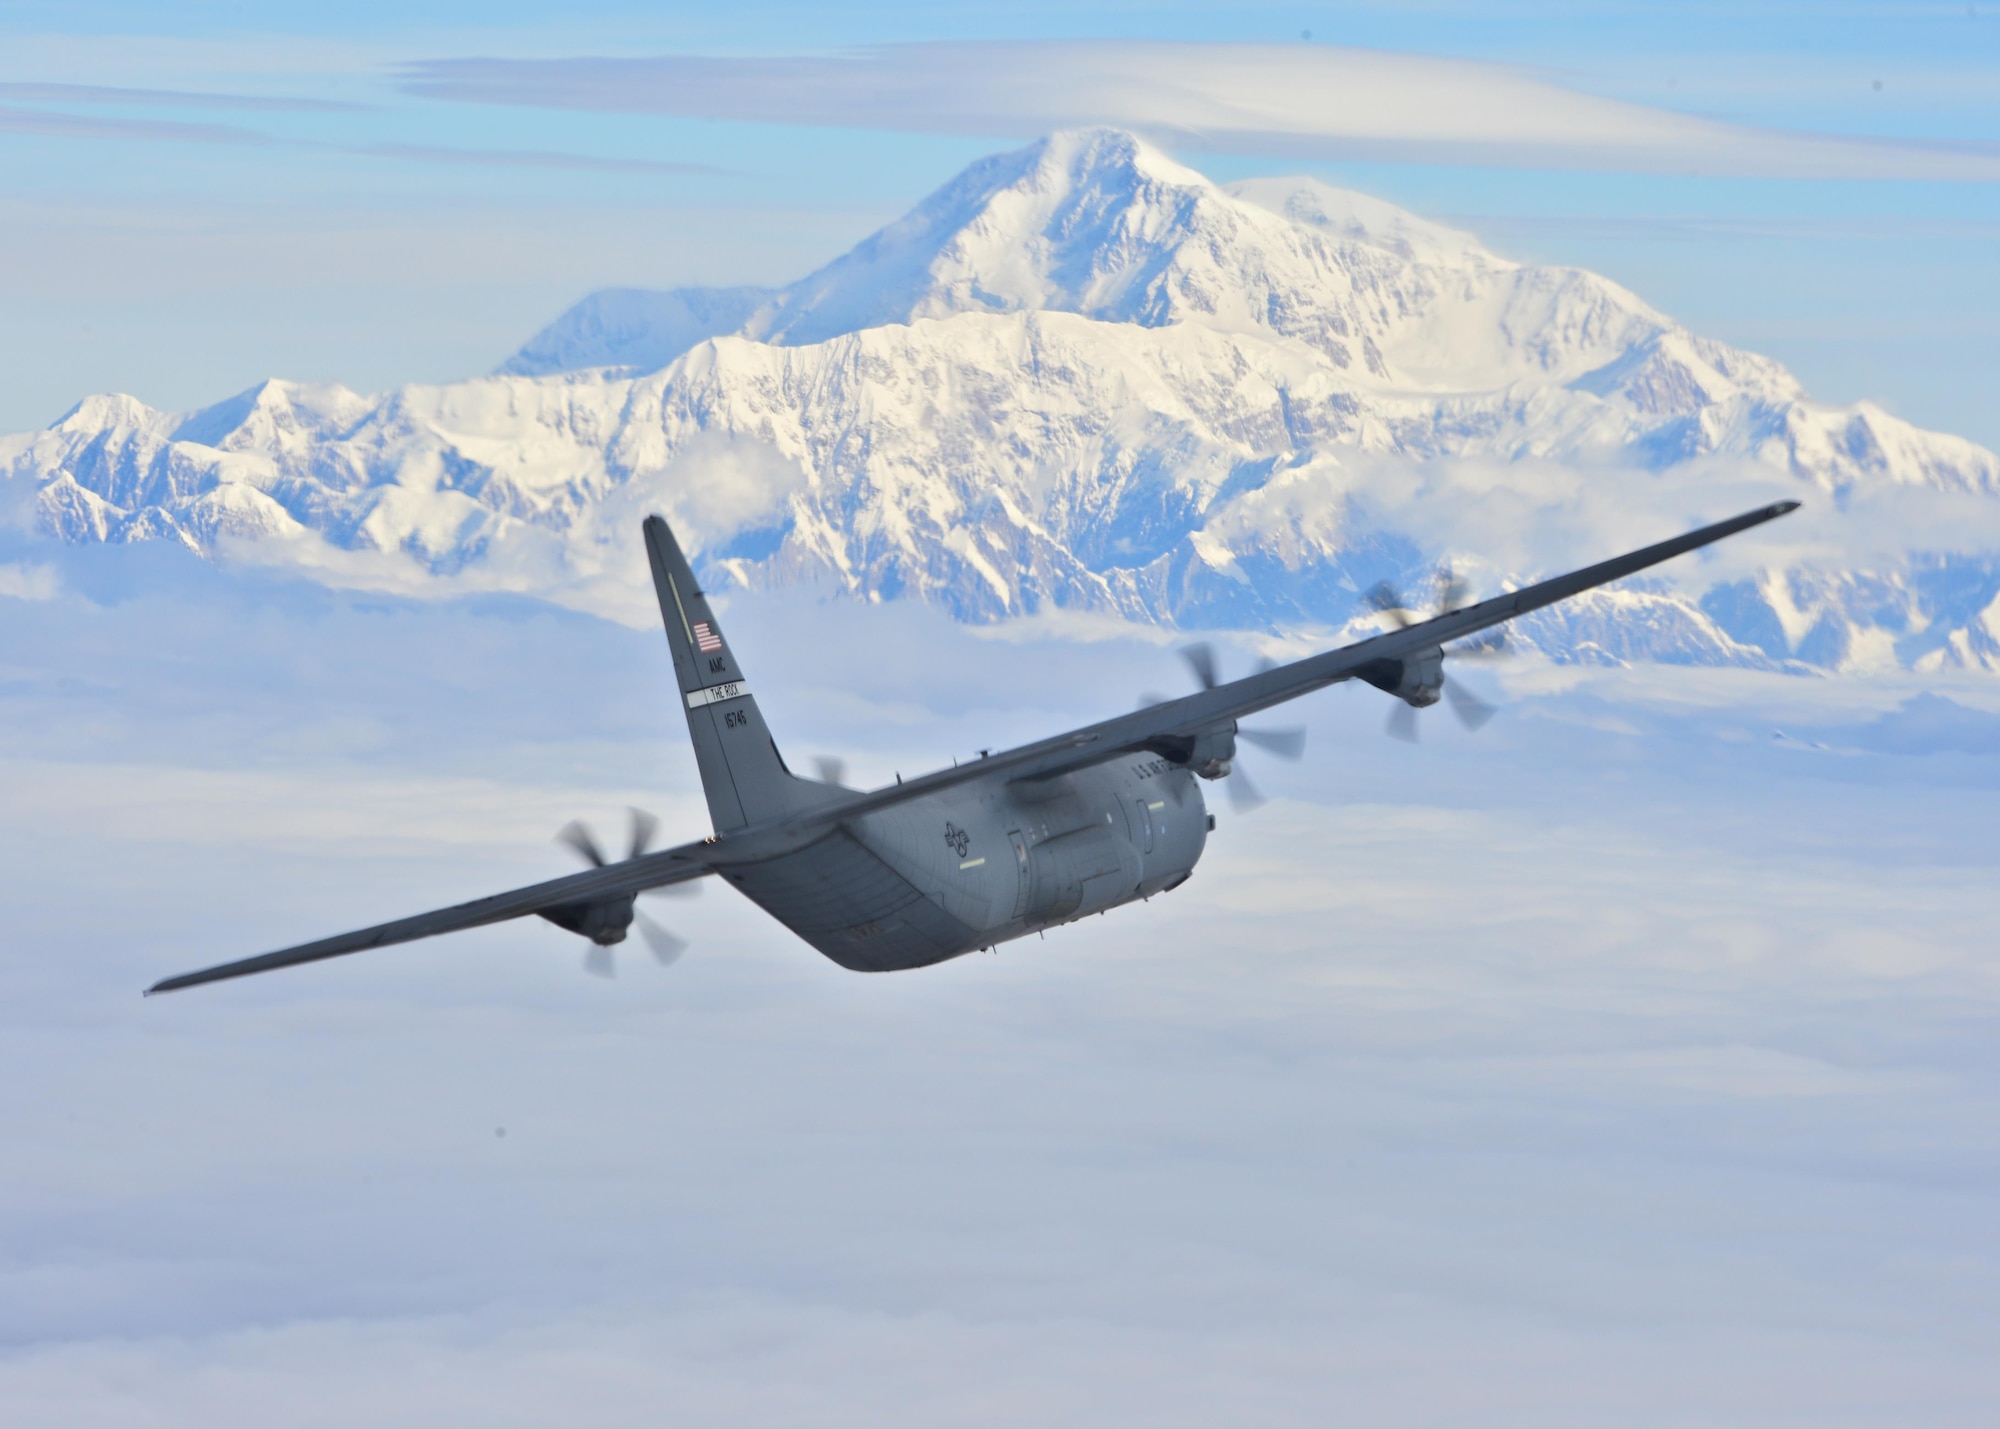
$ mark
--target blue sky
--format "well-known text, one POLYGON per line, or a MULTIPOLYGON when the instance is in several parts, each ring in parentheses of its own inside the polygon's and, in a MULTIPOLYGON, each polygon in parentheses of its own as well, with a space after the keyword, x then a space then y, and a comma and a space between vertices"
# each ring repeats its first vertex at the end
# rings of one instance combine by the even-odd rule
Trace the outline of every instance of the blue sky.
MULTIPOLYGON (((1934 170, 1940 154, 1986 176, 2000 135, 2000 7, 1959 4, 1436 5, 593 6, 582 18, 552 6, 6 6, 0 9, 0 322, 10 334, 0 429, 42 425, 90 390, 124 389, 167 409, 208 403, 270 374, 375 388, 483 372, 568 301, 596 286, 787 280, 828 259, 979 154, 1039 132, 1034 106, 982 124, 891 101, 803 114, 780 90, 688 114, 483 102, 413 92, 425 66, 461 58, 840 56, 859 47, 948 42, 1093 40, 1341 47, 1482 62, 1545 87, 1757 132, 1902 140, 1862 177, 1812 175, 1783 158, 1743 175, 1600 154, 1583 167, 1550 168, 1545 151, 1500 146, 1472 157, 1437 146, 1415 160, 1243 142, 1175 146, 1183 158, 1220 176, 1305 169, 1471 227, 1504 252, 1598 268, 1701 331, 1780 357, 1826 399, 1872 398, 1919 422, 2000 444, 1990 393, 2000 370, 1989 335, 2000 318, 2000 209, 1992 177, 1882 178, 1934 170)), ((1121 116, 1084 68, 1069 117, 1121 116)))

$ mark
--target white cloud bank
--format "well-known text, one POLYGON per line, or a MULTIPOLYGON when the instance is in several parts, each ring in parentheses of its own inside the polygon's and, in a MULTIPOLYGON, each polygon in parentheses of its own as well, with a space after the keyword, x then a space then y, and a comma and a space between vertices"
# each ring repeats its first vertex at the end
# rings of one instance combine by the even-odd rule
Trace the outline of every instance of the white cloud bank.
POLYGON ((901 44, 820 56, 741 58, 694 56, 528 60, 468 58, 421 62, 406 79, 412 92, 436 99, 586 110, 1013 137, 1065 126, 1104 123, 1136 129, 1179 149, 1321 158, 1755 177, 1988 181, 2000 179, 2000 145, 1877 139, 1756 128, 1577 92, 1521 68, 1481 62, 1341 47, 1105 41, 901 44))
MULTIPOLYGON (((1893 757, 1782 746, 1744 705, 1687 712, 1720 679, 1854 726, 1862 685, 1721 672, 1567 672, 1568 693, 1519 698, 1475 739, 1434 724, 1416 749, 1385 740, 1375 691, 1328 692, 1272 718, 1312 727, 1306 761, 1259 767, 1274 804, 1223 825, 1193 882, 1170 898, 922 973, 867 979, 838 971, 725 888, 656 910, 694 943, 681 964, 590 980, 566 934, 525 922, 164 999, 137 996, 161 972, 566 870, 548 836, 573 814, 608 828, 630 801, 693 834, 702 817, 660 637, 510 602, 415 605, 222 575, 170 550, 62 551, 52 600, 0 603, 1 893, 10 921, 0 948, 0 1399, 10 1423, 219 1429, 378 1425, 1375 1425, 1992 1424, 2000 1246, 1990 1209, 2000 1097, 1990 756, 1893 757), (1631 680, 1658 681, 1660 700, 1616 699, 1631 680)), ((868 782, 1103 713, 1183 675, 1158 647, 985 639, 930 612, 738 596, 725 611, 789 753, 841 752, 868 782)))

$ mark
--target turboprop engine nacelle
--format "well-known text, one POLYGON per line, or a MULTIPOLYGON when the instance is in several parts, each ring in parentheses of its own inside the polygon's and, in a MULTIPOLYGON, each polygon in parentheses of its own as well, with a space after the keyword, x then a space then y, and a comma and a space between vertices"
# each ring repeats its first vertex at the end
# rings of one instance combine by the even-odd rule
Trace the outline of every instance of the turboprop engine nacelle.
POLYGON ((1236 726, 1232 723, 1226 726, 1204 731, 1195 737, 1184 762, 1191 771, 1204 779, 1215 780, 1229 775, 1236 750, 1236 726))
POLYGON ((635 916, 634 895, 626 895, 584 903, 562 905, 538 911, 538 916, 567 930, 585 937, 600 947, 608 947, 624 941, 635 916))
POLYGON ((1443 669, 1444 653, 1441 647, 1432 647, 1399 661, 1378 661, 1357 671, 1358 677, 1374 687, 1395 696, 1414 708, 1423 708, 1437 703, 1442 692, 1444 679, 1443 669))
POLYGON ((1148 748, 1207 780, 1221 779, 1229 775, 1236 752, 1236 724, 1230 723, 1202 731, 1192 737, 1176 736, 1151 743, 1148 748))

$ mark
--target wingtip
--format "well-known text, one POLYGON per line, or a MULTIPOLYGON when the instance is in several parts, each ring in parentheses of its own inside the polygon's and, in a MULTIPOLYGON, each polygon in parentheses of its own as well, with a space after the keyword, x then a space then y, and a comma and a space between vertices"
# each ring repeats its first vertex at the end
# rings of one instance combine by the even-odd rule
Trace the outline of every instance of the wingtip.
POLYGON ((1774 504, 1770 509, 1773 515, 1783 515, 1801 508, 1802 502, 1798 500, 1786 500, 1774 504))

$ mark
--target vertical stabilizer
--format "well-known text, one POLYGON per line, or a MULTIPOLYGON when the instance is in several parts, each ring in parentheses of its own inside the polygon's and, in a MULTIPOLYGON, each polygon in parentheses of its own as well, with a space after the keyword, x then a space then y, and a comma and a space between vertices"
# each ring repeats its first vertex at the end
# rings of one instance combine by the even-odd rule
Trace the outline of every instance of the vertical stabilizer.
POLYGON ((666 522, 656 514, 643 521, 644 538, 699 770, 717 833, 731 832, 812 806, 814 786, 794 778, 783 763, 733 653, 666 522))

